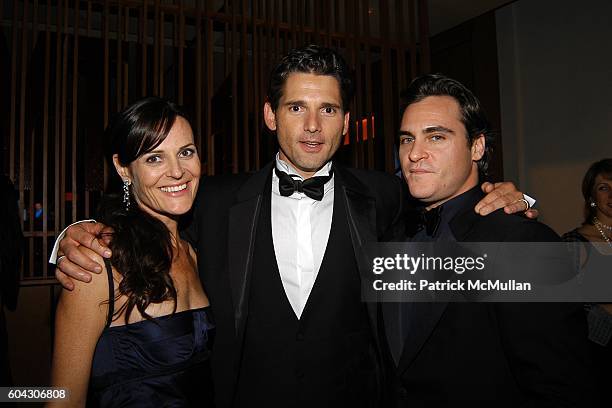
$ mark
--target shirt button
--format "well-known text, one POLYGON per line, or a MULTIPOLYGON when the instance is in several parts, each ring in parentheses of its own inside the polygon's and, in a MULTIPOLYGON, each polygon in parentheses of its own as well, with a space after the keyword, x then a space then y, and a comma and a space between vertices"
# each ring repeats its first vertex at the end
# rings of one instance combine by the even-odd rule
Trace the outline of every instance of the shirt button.
POLYGON ((303 341, 304 339, 304 334, 302 332, 298 332, 296 336, 296 340, 299 341, 303 341))

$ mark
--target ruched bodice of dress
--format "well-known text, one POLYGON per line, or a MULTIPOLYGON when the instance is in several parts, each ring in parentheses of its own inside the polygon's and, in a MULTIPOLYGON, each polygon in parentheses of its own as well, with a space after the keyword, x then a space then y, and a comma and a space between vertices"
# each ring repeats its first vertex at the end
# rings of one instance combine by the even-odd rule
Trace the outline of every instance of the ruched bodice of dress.
POLYGON ((106 327, 99 339, 95 351, 92 366, 88 406, 111 407, 209 407, 213 405, 212 384, 209 361, 211 345, 214 335, 214 330, 209 307, 185 311, 121 326, 106 327))

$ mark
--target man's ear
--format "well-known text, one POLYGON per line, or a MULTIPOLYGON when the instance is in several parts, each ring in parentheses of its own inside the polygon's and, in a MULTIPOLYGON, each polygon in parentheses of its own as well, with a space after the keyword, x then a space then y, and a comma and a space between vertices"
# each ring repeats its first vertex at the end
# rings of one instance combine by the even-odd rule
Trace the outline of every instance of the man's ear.
POLYGON ((481 159, 484 155, 486 148, 486 143, 484 134, 482 134, 477 137, 474 140, 472 144, 471 152, 473 161, 477 161, 481 159))
POLYGON ((348 111, 344 114, 344 118, 343 129, 342 135, 346 135, 349 129, 350 119, 350 112, 348 111))
POLYGON ((129 172, 129 168, 126 166, 122 166, 119 162, 118 156, 119 155, 115 154, 112 157, 113 163, 116 170, 118 174, 121 178, 123 180, 127 180, 131 181, 130 173, 129 172))
POLYGON ((265 102, 264 107, 264 120, 267 127, 272 131, 276 131, 277 127, 276 122, 276 115, 269 102, 265 102))

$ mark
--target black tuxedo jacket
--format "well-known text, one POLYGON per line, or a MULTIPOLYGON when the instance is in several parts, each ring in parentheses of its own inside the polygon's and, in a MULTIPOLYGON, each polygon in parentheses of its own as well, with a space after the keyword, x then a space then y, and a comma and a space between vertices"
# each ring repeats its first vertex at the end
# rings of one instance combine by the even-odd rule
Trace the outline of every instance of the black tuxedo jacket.
MULTIPOLYGON (((537 303, 414 303, 409 305, 411 323, 398 366, 392 363, 397 376, 391 403, 410 408, 427 407, 588 407, 593 396, 590 360, 587 344, 586 324, 581 304, 537 303)), ((518 216, 506 214, 501 210, 482 218, 472 209, 484 194, 473 190, 469 202, 452 220, 449 226, 458 242, 555 242, 560 239, 551 229, 541 223, 518 216)))
MULTIPOLYGON (((202 181, 193 211, 193 220, 186 232, 187 238, 196 245, 201 279, 211 303, 217 328, 212 360, 213 378, 215 382, 216 401, 219 406, 230 406, 235 392, 236 380, 238 376, 246 324, 249 314, 249 285, 252 269, 254 238, 258 221, 262 215, 260 211, 266 184, 270 180, 274 161, 253 175, 210 176, 202 181)), ((401 219, 407 190, 399 178, 384 173, 345 168, 335 163, 335 200, 342 199, 346 204, 347 219, 354 253, 341 256, 359 256, 360 246, 367 242, 393 239, 403 229, 401 219)), ((373 332, 377 332, 376 304, 368 305, 368 312, 373 332)), ((380 343, 376 347, 380 356, 380 343)), ((327 247, 326 251, 335 250, 327 247)))

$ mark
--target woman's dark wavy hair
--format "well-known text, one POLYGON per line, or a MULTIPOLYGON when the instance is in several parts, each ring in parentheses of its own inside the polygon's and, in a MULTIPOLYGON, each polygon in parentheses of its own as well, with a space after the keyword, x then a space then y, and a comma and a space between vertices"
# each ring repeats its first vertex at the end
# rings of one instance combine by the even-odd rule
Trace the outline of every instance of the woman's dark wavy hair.
POLYGON ((593 224, 593 219, 596 215, 596 208, 590 206, 590 204, 593 199, 595 184, 595 180, 598 175, 604 175, 612 178, 612 158, 606 158, 592 164, 587 171, 582 182, 582 192, 584 199, 584 208, 585 224, 593 224))
MULTIPOLYGON (((145 318, 152 319, 144 310, 152 303, 160 303, 167 300, 174 300, 174 312, 176 308, 176 290, 169 274, 173 256, 172 236, 164 223, 140 209, 135 203, 134 197, 130 191, 131 204, 128 211, 123 205, 121 192, 122 181, 115 171, 107 187, 107 191, 99 207, 99 220, 113 229, 110 245, 113 254, 111 260, 114 267, 123 277, 118 289, 116 300, 123 295, 127 297, 127 302, 113 314, 115 319, 125 311, 126 324, 134 308, 145 318)), ((182 109, 171 101, 155 97, 148 97, 137 101, 115 116, 105 132, 107 143, 106 155, 110 168, 114 168, 112 158, 116 154, 121 165, 127 166, 145 153, 152 151, 162 143, 169 133, 178 116, 188 120, 182 109)))
POLYGON ((353 83, 352 74, 344 58, 336 51, 332 49, 312 44, 294 49, 281 59, 277 65, 271 71, 267 95, 267 99, 271 106, 273 111, 277 110, 285 82, 288 76, 292 73, 307 73, 319 75, 331 76, 337 79, 340 86, 340 91, 343 105, 342 108, 346 113, 349 110, 350 102, 353 96, 353 91, 354 87, 353 83))
POLYGON ((461 115, 460 119, 464 125, 467 131, 467 137, 468 147, 471 147, 475 139, 482 134, 485 138, 485 151, 482 158, 477 162, 480 180, 484 180, 488 173, 488 169, 489 161, 491 156, 495 137, 488 120, 478 98, 467 88, 458 81, 440 74, 427 74, 414 79, 407 89, 401 94, 400 121, 404 112, 409 105, 417 103, 430 96, 448 96, 454 98, 459 105, 461 115))

